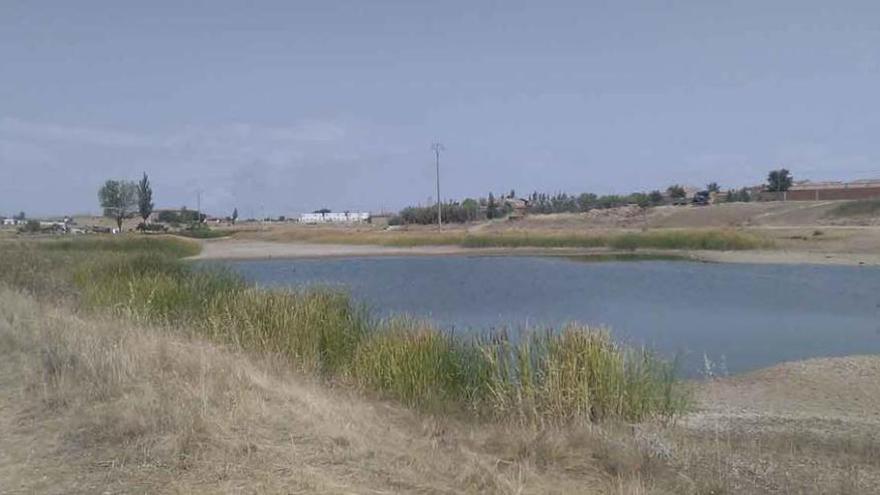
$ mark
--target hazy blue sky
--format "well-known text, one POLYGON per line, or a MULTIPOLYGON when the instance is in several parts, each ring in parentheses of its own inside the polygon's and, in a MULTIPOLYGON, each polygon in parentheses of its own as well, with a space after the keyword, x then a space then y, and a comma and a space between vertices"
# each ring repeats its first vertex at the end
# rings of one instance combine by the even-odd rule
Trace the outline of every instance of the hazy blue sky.
POLYGON ((758 183, 772 166, 783 164, 803 179, 880 177, 880 2, 681 2, 281 1, 56 2, 0 0, 0 215, 24 210, 34 214, 98 211, 96 189, 106 177, 133 178, 146 170, 153 180, 157 206, 193 205, 199 188, 207 211, 226 215, 236 205, 243 215, 285 214, 322 208, 374 210, 427 201, 433 194, 432 140, 439 139, 448 147, 443 159, 443 196, 462 197, 507 189, 610 193, 716 181, 726 187, 758 183))

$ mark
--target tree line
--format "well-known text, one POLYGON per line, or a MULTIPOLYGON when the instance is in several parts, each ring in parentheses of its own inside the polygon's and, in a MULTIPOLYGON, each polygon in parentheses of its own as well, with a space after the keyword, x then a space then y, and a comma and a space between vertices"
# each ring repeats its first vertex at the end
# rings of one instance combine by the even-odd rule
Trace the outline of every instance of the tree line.
MULTIPOLYGON (((526 201, 525 211, 531 214, 582 213, 598 209, 606 209, 634 205, 644 208, 658 206, 683 200, 688 196, 685 189, 681 184, 672 184, 663 191, 636 192, 625 195, 598 195, 591 193, 571 194, 560 192, 551 194, 535 192, 522 199, 526 201)), ((441 213, 444 222, 459 223, 504 217, 513 212, 512 200, 518 200, 513 189, 509 192, 496 195, 490 192, 486 197, 446 202, 441 205, 441 213)), ((436 205, 420 207, 416 206, 406 207, 390 219, 389 223, 393 225, 404 224, 437 224, 437 209, 436 205)), ((785 168, 769 172, 764 190, 771 192, 787 191, 794 183, 790 172, 785 168)), ((748 188, 728 190, 723 196, 726 202, 748 202, 755 199, 748 188)), ((704 193, 721 193, 721 186, 716 182, 711 182, 704 188, 704 193)))

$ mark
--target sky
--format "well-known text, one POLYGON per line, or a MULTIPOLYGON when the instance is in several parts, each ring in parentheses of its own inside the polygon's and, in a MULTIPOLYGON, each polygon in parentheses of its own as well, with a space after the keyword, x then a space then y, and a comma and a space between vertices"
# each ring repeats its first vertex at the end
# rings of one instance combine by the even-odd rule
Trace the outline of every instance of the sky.
POLYGON ((237 207, 243 217, 287 215, 323 208, 378 211, 431 202, 436 195, 432 141, 442 142, 441 193, 444 199, 486 195, 489 191, 618 193, 718 182, 725 188, 761 183, 771 168, 787 166, 799 180, 880 178, 880 2, 528 1, 176 1, 131 2, 0 0, 0 215, 24 211, 31 215, 99 212, 97 190, 106 179, 137 179, 145 171, 152 180, 156 207, 195 206, 199 193, 204 211, 225 216, 237 207))

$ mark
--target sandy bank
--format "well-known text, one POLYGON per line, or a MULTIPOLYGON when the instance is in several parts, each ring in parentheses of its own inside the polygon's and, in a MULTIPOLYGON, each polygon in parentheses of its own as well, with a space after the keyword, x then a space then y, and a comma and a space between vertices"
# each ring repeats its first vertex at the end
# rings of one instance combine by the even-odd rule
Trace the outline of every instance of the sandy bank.
POLYGON ((257 259, 290 258, 351 257, 372 256, 431 255, 438 255, 461 254, 466 249, 454 246, 392 247, 368 245, 327 244, 305 243, 288 243, 248 240, 220 239, 202 242, 202 252, 194 259, 257 259))
MULTIPOLYGON (((598 248, 468 248, 451 245, 407 247, 395 247, 372 245, 280 242, 240 239, 214 239, 202 242, 202 252, 193 259, 208 260, 226 260, 298 258, 364 257, 373 256, 444 256, 448 255, 489 256, 583 256, 633 253, 598 248)), ((673 255, 698 261, 732 263, 848 265, 880 266, 880 254, 854 253, 836 253, 783 250, 726 251, 692 251, 670 250, 663 251, 644 249, 635 252, 646 255, 673 255)))
POLYGON ((880 356, 867 355, 830 358, 820 358, 789 362, 728 378, 701 382, 697 388, 699 411, 684 418, 685 425, 699 430, 730 431, 747 434, 781 432, 787 431, 824 436, 856 437, 868 434, 872 439, 880 424, 880 356))

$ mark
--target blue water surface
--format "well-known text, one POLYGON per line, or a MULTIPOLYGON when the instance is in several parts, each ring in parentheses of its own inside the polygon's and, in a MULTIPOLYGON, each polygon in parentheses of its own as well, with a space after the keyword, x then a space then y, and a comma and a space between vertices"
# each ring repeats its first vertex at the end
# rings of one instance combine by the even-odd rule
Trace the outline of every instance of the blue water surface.
POLYGON ((668 357, 679 357, 683 374, 693 376, 703 373, 707 357, 718 373, 738 373, 793 359, 880 352, 880 268, 806 265, 720 264, 664 261, 587 262, 559 257, 389 257, 303 260, 236 261, 224 263, 258 285, 275 287, 328 286, 344 289, 381 316, 404 313, 431 320, 442 328, 460 333, 502 328, 558 326, 572 321, 609 328, 618 340, 651 347, 668 357))

